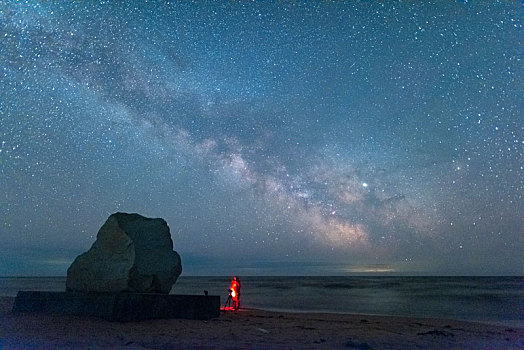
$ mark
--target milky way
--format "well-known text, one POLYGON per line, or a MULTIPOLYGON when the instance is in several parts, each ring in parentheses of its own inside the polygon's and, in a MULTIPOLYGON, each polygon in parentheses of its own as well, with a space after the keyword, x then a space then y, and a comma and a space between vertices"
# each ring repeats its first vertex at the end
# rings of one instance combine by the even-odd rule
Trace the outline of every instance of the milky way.
POLYGON ((0 6, 0 275, 64 274, 73 258, 90 247, 106 217, 116 211, 135 212, 152 217, 164 217, 170 226, 176 250, 182 255, 185 274, 339 274, 365 272, 412 274, 523 274, 524 267, 524 120, 522 93, 522 8, 520 2, 438 2, 434 3, 378 2, 263 3, 259 2, 126 2, 4 1, 0 6))

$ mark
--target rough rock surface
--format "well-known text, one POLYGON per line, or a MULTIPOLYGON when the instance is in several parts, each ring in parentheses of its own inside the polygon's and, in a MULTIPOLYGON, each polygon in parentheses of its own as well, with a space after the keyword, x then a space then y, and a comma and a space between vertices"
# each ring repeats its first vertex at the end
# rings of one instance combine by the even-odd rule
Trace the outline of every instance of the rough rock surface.
POLYGON ((173 250, 173 244, 168 226, 165 220, 147 218, 138 214, 116 213, 110 216, 98 232, 97 239, 88 251, 78 256, 67 271, 66 287, 68 291, 118 292, 122 291, 146 293, 168 293, 182 271, 181 259, 178 253, 173 250))

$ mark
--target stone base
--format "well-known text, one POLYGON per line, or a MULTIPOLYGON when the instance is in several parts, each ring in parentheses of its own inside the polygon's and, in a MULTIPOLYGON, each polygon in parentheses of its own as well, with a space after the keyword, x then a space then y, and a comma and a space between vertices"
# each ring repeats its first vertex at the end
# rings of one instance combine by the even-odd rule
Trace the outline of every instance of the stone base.
POLYGON ((123 293, 66 292, 18 291, 13 308, 13 312, 41 312, 45 313, 100 317, 110 321, 126 322, 153 319, 179 318, 204 320, 219 317, 220 313, 220 296, 151 294, 141 293, 123 293))

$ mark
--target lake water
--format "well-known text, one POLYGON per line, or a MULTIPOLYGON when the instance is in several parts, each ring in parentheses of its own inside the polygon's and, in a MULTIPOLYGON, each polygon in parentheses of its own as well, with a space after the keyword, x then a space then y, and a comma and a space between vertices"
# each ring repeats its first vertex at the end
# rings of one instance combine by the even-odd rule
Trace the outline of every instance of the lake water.
MULTIPOLYGON (((520 277, 326 277, 309 276, 305 277, 263 277, 257 276, 241 277, 242 289, 242 307, 280 311, 350 313, 446 318, 479 321, 517 326, 524 326, 524 278, 520 277)), ((181 276, 170 292, 174 294, 202 294, 205 289, 212 295, 220 295, 222 303, 227 299, 230 277, 201 277, 181 276)), ((18 290, 65 291, 65 277, 5 277, 0 279, 0 296, 15 296, 18 290)))

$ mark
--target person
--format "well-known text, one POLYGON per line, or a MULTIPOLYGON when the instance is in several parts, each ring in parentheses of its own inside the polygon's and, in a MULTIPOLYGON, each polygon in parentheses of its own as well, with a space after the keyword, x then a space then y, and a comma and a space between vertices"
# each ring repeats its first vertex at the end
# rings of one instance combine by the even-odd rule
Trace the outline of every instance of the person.
POLYGON ((230 289, 230 292, 232 300, 232 305, 233 309, 238 310, 240 307, 240 303, 241 287, 239 277, 235 276, 232 281, 230 289))

